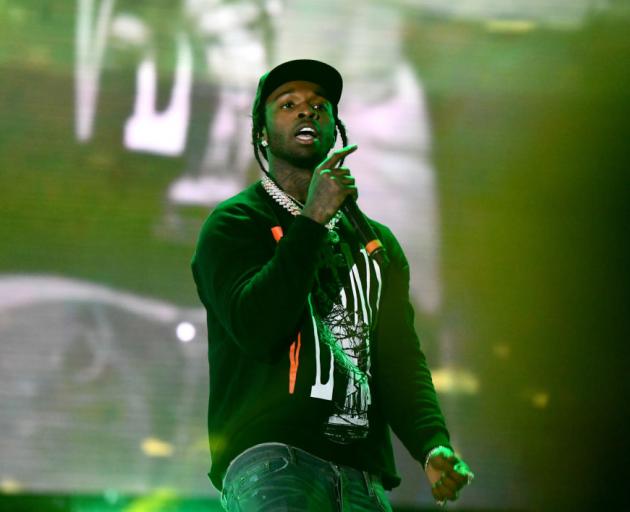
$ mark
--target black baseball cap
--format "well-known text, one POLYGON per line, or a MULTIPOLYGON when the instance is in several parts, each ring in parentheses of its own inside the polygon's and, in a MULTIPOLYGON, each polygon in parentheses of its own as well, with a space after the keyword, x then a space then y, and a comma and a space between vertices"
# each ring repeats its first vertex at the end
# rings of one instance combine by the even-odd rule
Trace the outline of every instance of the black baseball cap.
POLYGON ((263 105, 270 94, 278 87, 286 82, 299 80, 312 82, 321 86, 324 90, 324 95, 335 107, 335 111, 341 96, 343 85, 342 77, 336 69, 329 65, 320 61, 308 59, 299 59, 285 62, 275 67, 260 78, 257 91, 256 99, 256 103, 259 108, 263 105))

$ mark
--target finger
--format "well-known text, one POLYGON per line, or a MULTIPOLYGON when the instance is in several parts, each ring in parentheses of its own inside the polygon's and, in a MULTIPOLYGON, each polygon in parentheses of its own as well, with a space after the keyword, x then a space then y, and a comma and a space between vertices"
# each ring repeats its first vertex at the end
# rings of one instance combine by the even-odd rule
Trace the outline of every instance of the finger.
POLYGON ((355 178, 351 175, 338 174, 333 171, 335 170, 328 169, 320 171, 320 178, 328 174, 327 178, 333 181, 338 181, 343 184, 347 188, 356 188, 355 183, 355 178))
POLYGON ((356 180, 354 176, 345 174, 341 174, 336 177, 343 182, 345 184, 354 184, 356 180))
POLYGON ((459 474, 466 484, 471 484, 474 479, 474 474, 469 467, 465 462, 460 460, 454 467, 454 471, 458 476, 459 474))
POLYGON ((433 494, 436 499, 444 500, 448 499, 449 500, 453 500, 457 499, 458 495, 458 490, 452 488, 445 484, 447 483, 435 482, 438 484, 433 490, 433 494))
POLYGON ((431 491, 433 498, 437 501, 445 501, 446 497, 443 492, 441 488, 436 487, 431 490, 431 491))
POLYGON ((462 473, 455 469, 452 470, 444 473, 450 478, 457 483, 457 485, 461 487, 462 486, 466 484, 467 480, 467 475, 462 473))
POLYGON ((319 167, 334 167, 340 161, 348 155, 352 153, 358 149, 358 144, 353 144, 337 150, 322 163, 319 167))
POLYGON ((334 167, 332 168, 324 168, 318 171, 319 176, 329 174, 332 176, 341 177, 347 176, 351 176, 349 168, 345 167, 334 167))
POLYGON ((445 457, 441 455, 436 455, 430 459, 430 465, 435 469, 441 471, 451 471, 455 465, 445 457))
POLYGON ((454 471, 455 471, 462 475, 466 475, 466 474, 471 472, 469 467, 464 461, 460 460, 454 465, 454 471))
POLYGON ((444 475, 441 479, 440 481, 442 486, 446 488, 450 491, 454 493, 455 492, 461 487, 458 483, 447 475, 444 475))
POLYGON ((458 484, 451 478, 444 474, 432 485, 432 488, 442 492, 456 492, 459 488, 458 484))
POLYGON ((443 506, 448 499, 452 500, 457 499, 459 493, 454 492, 447 488, 443 486, 438 486, 432 490, 432 496, 440 505, 440 501, 443 506))

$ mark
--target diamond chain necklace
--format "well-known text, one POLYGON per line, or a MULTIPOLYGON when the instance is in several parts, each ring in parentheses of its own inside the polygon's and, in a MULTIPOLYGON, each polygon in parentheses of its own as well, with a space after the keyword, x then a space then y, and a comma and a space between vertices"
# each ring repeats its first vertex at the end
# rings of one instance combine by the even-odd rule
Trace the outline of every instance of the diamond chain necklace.
MULTIPOLYGON (((290 212, 294 217, 300 214, 304 206, 301 202, 289 195, 274 183, 266 174, 262 179, 262 184, 267 193, 281 206, 290 212)), ((332 231, 341 217, 341 211, 338 211, 332 219, 326 224, 326 228, 330 231, 332 231)))

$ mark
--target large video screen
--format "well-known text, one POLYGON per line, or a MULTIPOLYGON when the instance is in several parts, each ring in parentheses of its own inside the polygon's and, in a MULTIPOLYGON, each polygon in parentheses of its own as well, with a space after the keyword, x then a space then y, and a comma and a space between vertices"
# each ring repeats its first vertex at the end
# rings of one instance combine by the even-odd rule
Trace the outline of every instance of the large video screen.
MULTIPOLYGON (((345 78, 339 114, 358 150, 345 161, 357 180, 360 207, 371 217, 391 227, 409 258, 416 325, 457 451, 470 463, 478 479, 451 508, 527 508, 536 503, 550 470, 540 470, 540 458, 553 449, 566 417, 585 433, 573 395, 564 387, 573 370, 559 369, 554 360, 564 357, 567 323, 587 321, 572 298, 585 296, 572 277, 586 274, 596 248, 570 229, 577 208, 582 229, 595 226, 587 193, 592 175, 581 149, 591 156, 611 140, 601 136, 601 107, 625 98, 614 53, 627 49, 615 2, 576 0, 559 2, 292 0, 126 0, 2 1, 0 10, 0 493, 147 495, 167 488, 182 496, 219 497, 207 478, 210 462, 206 424, 208 389, 207 328, 189 268, 200 225, 217 204, 262 177, 252 151, 250 111, 259 76, 276 64, 294 58, 316 58, 336 66, 345 78)), ((395 449, 403 484, 390 495, 396 506, 429 506, 433 501, 422 470, 396 440, 395 449)))

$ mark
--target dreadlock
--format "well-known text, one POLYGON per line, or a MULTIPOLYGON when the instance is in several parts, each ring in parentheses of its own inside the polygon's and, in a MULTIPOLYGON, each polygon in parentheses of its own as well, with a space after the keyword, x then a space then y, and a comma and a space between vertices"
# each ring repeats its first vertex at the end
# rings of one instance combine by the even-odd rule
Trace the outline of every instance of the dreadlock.
MULTIPOLYGON (((254 148, 254 155, 259 166, 265 174, 269 174, 262 161, 261 156, 268 161, 266 148, 261 143, 263 129, 265 126, 265 111, 264 104, 261 100, 260 89, 256 96, 252 110, 252 144, 254 148)), ((333 115, 335 123, 335 141, 338 133, 341 137, 343 147, 347 146, 348 142, 346 128, 344 124, 338 116, 338 112, 337 105, 333 105, 333 115)), ((343 165, 343 158, 338 165, 343 165)))

